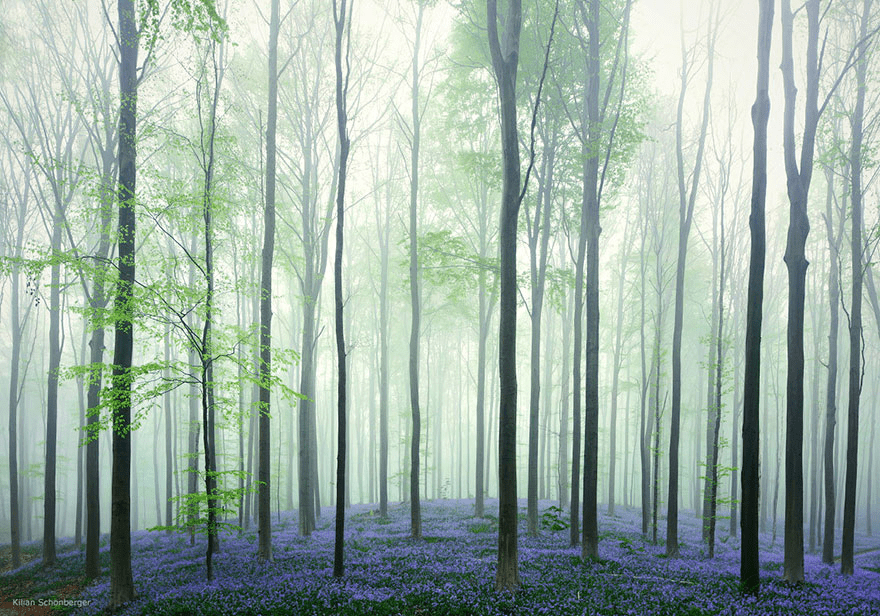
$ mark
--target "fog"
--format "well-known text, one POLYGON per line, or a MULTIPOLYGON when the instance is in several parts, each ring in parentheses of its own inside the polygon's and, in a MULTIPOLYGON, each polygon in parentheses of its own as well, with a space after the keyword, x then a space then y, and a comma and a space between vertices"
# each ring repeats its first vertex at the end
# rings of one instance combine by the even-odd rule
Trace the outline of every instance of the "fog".
POLYGON ((512 48, 508 1, 498 6, 499 57, 514 58, 514 124, 504 114, 503 65, 493 58, 484 2, 360 2, 348 6, 308 0, 279 3, 275 85, 270 77, 271 2, 136 2, 136 96, 124 94, 125 32, 115 2, 6 2, 0 21, 0 259, 0 388, 4 405, 0 514, 3 571, 85 549, 91 510, 103 541, 115 514, 113 433, 130 447, 130 531, 173 531, 202 542, 219 532, 250 533, 269 510, 259 534, 261 559, 269 525, 291 523, 301 538, 356 515, 406 510, 413 538, 431 534, 432 501, 455 501, 467 515, 504 515, 505 459, 513 462, 521 539, 547 533, 547 514, 571 531, 560 544, 603 552, 610 523, 631 511, 632 531, 677 557, 679 543, 713 553, 741 533, 744 455, 758 455, 757 523, 764 541, 785 548, 784 580, 804 581, 804 554, 831 564, 845 551, 870 552, 878 502, 877 418, 880 316, 874 277, 878 234, 876 36, 879 14, 871 2, 812 2, 794 13, 791 72, 786 73, 786 6, 777 7, 771 40, 766 168, 766 249, 758 373, 749 390, 746 339, 756 182, 754 117, 758 8, 747 2, 659 3, 621 1, 585 2, 523 2, 518 49, 512 48), (744 406, 750 390, 758 404, 755 440, 744 440, 744 406), (130 366, 120 361, 120 331, 133 334, 130 366), (126 101, 137 99, 133 132, 124 132, 126 101), (678 539, 678 526, 699 525, 701 536, 678 539), (798 271, 797 230, 808 230, 798 271), (124 226, 121 202, 131 203, 133 226, 124 226), (515 168, 517 201, 507 201, 515 168), (815 29, 819 58, 809 55, 815 29))

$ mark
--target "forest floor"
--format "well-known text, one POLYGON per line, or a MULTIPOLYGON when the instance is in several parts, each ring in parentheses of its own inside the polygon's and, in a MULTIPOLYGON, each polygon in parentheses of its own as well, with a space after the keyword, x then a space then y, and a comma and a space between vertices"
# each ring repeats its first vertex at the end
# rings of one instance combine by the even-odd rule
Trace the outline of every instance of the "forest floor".
MULTIPOLYGON (((618 507, 615 516, 600 514, 600 560, 582 561, 579 548, 570 548, 566 517, 545 500, 540 503, 542 529, 537 537, 526 537, 525 502, 521 501, 519 554, 522 587, 514 593, 494 591, 497 531, 497 500, 488 500, 484 519, 473 517, 473 500, 423 501, 423 539, 409 539, 409 505, 392 505, 386 520, 369 506, 352 506, 346 517, 345 576, 339 581, 332 577, 334 537, 333 510, 326 507, 310 540, 298 536, 296 514, 281 513, 273 529, 274 561, 263 564, 256 559, 256 529, 225 534, 214 560, 215 579, 208 584, 205 574, 205 536, 197 536, 193 547, 188 536, 145 531, 132 534, 134 580, 139 597, 119 613, 164 615, 289 614, 472 615, 495 614, 537 614, 730 615, 773 614, 880 615, 880 538, 857 536, 856 574, 843 577, 838 566, 823 565, 818 554, 805 554, 806 583, 793 586, 782 582, 782 524, 775 545, 770 534, 762 535, 760 597, 742 596, 738 590, 739 540, 719 529, 715 559, 708 559, 700 540, 699 521, 686 511, 680 516, 681 557, 666 558, 664 544, 654 545, 640 534, 640 510, 618 507)), ((102 542, 103 578, 86 587, 82 578, 83 553, 64 543, 59 548, 58 565, 46 571, 36 560, 0 577, 0 614, 104 614, 109 592, 107 537, 102 542), (66 599, 68 606, 51 612, 47 608, 11 606, 14 599, 37 602, 41 599, 66 599), (86 607, 70 607, 70 601, 81 601, 86 607)), ((665 536, 665 520, 659 521, 658 536, 665 536)))

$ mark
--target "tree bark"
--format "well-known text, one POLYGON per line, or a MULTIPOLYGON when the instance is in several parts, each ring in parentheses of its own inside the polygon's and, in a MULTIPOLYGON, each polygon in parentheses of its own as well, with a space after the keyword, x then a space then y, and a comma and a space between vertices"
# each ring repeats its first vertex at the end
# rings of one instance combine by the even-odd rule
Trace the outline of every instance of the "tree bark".
POLYGON ((849 391, 847 435, 846 467, 841 557, 841 570, 844 575, 854 574, 854 539, 859 428, 860 398, 862 383, 862 313, 863 273, 862 254, 864 250, 862 236, 862 145, 867 76, 867 32, 872 0, 864 0, 859 33, 860 52, 855 74, 857 87, 856 104, 852 119, 852 137, 850 157, 851 183, 851 252, 852 292, 849 334, 850 338, 849 391))
POLYGON ((679 459, 681 396, 681 355, 683 320, 684 283, 687 255, 688 239, 698 187, 709 117, 714 61, 714 44, 717 28, 711 23, 709 29, 707 54, 708 58, 707 76, 703 104, 703 112, 698 145, 694 166, 690 177, 691 181, 690 192, 686 187, 682 141, 683 109, 688 79, 688 64, 686 51, 682 45, 681 91, 679 96, 676 126, 676 151, 679 193, 679 241, 676 277, 672 351, 672 397, 670 434, 666 552, 668 556, 677 556, 679 552, 678 537, 679 459))
MULTIPOLYGON (((347 11, 347 0, 340 0, 340 5, 334 0, 333 9, 336 36, 335 51, 336 86, 336 105, 339 142, 339 173, 336 197, 336 240, 334 266, 335 323, 338 377, 337 390, 337 450, 335 539, 333 577, 342 577, 344 570, 343 552, 344 530, 346 447, 346 417, 347 372, 344 330, 342 264, 344 237, 344 203, 350 142, 347 130, 347 100, 348 77, 343 78, 343 40, 345 36, 346 21, 351 21, 347 11)), ((346 65, 349 51, 347 41, 345 47, 346 65)))
POLYGON ((788 306, 786 406, 786 453, 785 460, 786 478, 784 579, 789 582, 801 582, 804 578, 803 553, 803 430, 804 322, 805 280, 808 263, 805 254, 805 246, 810 227, 807 214, 808 195, 812 174, 815 137, 819 114, 818 103, 819 59, 818 44, 820 7, 818 0, 806 0, 806 9, 808 25, 806 63, 807 82, 804 109, 805 116, 799 166, 797 160, 794 121, 796 93, 792 47, 793 29, 793 16, 789 0, 782 0, 782 68, 785 100, 784 119, 784 155, 790 218, 784 260, 787 268, 789 283, 788 306))
POLYGON ((410 481, 411 537, 415 539, 421 538, 421 514, 419 484, 420 460, 421 414, 419 392, 420 333, 421 321, 421 298, 419 286, 418 241, 418 208, 420 133, 421 119, 419 109, 419 56, 424 5, 419 1, 412 61, 411 105, 412 117, 410 176, 409 240, 409 272, 411 311, 411 325, 409 351, 409 386, 412 426, 410 481))
POLYGON ((769 89, 769 62, 774 6, 773 0, 759 0, 758 47, 758 64, 756 96, 751 112, 754 133, 752 186, 749 225, 751 242, 750 252, 745 343, 745 357, 743 387, 743 422, 742 431, 743 457, 741 474, 742 502, 740 527, 741 533, 740 581, 742 591, 757 595, 760 588, 758 535, 759 531, 760 374, 765 252, 765 211, 767 172, 767 126, 770 108, 769 89))
POLYGON ((110 574, 110 608, 117 608, 135 597, 131 561, 130 479, 131 475, 131 376, 133 341, 133 287, 135 279, 135 233, 137 81, 136 73, 138 57, 139 35, 135 23, 135 3, 131 0, 118 0, 120 78, 120 98, 118 176, 118 260, 119 278, 114 308, 115 318, 115 337, 112 379, 114 422, 111 491, 110 574))
POLYGON ((521 181, 519 143, 516 119, 516 80, 519 56, 519 40, 522 21, 521 0, 510 0, 503 22, 505 26, 502 41, 498 35, 498 20, 496 0, 487 0, 487 18, 489 45, 498 89, 501 121, 503 170, 502 193, 502 207, 499 238, 500 272, 499 373, 500 386, 499 437, 499 507, 498 562, 495 586, 499 591, 519 587, 517 524, 516 437, 517 391, 516 362, 516 313, 517 291, 516 268, 517 224, 520 202, 521 181))
POLYGON ((264 225, 264 234, 261 261, 259 370, 258 374, 259 388, 259 414, 258 477, 259 481, 258 502, 258 558, 263 561, 272 561, 270 468, 271 426, 271 366, 272 276, 275 236, 277 98, 278 78, 277 55, 280 20, 279 0, 272 0, 270 19, 268 80, 268 111, 266 135, 266 175, 264 225))
POLYGON ((824 486, 826 506, 824 514, 823 561, 827 564, 834 564, 835 515, 836 509, 835 466, 834 462, 835 448, 835 429, 837 421, 837 396, 840 292, 839 279, 839 250, 841 242, 843 221, 840 219, 841 231, 835 238, 834 217, 832 205, 834 197, 834 170, 828 168, 826 175, 828 190, 826 201, 826 227, 828 236, 829 256, 828 285, 828 301, 830 317, 828 340, 828 353, 826 399, 826 418, 824 448, 824 486))

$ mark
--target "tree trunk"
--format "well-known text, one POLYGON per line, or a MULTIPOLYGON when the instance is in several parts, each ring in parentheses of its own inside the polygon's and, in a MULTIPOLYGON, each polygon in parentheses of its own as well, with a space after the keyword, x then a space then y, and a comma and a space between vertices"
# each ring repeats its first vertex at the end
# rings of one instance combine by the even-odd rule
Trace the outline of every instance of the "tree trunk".
POLYGON ((725 267, 724 193, 720 197, 720 261, 718 303, 718 328, 716 333, 715 382, 714 402, 712 406, 713 415, 712 420, 713 431, 712 446, 712 454, 708 471, 710 475, 709 488, 709 526, 708 531, 709 559, 714 557, 717 504, 719 452, 719 440, 721 420, 723 364, 724 307, 725 267))
POLYGON ((539 472, 538 455, 540 417, 539 416, 541 387, 540 376, 540 353, 542 317, 549 241, 553 167, 556 143, 556 131, 549 144, 545 142, 539 182, 537 205, 533 219, 528 219, 530 223, 529 236, 531 293, 530 404, 528 446, 528 473, 527 512, 528 532, 530 536, 538 536, 538 476, 539 472))
POLYGON ((849 393, 848 410, 846 466, 841 558, 841 570, 844 575, 854 574, 854 564, 853 560, 859 427, 860 397, 862 385, 862 311, 863 273, 862 254, 864 249, 862 238, 862 144, 867 75, 867 32, 872 0, 864 0, 859 34, 860 48, 859 60, 856 67, 857 97, 852 119, 852 139, 850 157, 851 183, 851 251, 852 291, 850 323, 849 331, 850 335, 849 393))
MULTIPOLYGON (((20 506, 18 458, 18 407, 20 398, 19 369, 21 354, 21 344, 23 323, 20 314, 20 266, 16 263, 12 263, 11 268, 11 354, 9 385, 9 417, 8 421, 9 437, 9 474, 10 496, 10 543, 12 568, 16 569, 21 566, 21 538, 20 523, 21 517, 20 506)), ((23 233, 24 227, 22 218, 20 215, 17 236, 17 253, 23 245, 23 233)))
POLYGON ((784 579, 789 582, 801 582, 804 578, 803 553, 803 470, 802 466, 803 432, 804 321, 805 280, 808 263, 805 254, 805 246, 810 227, 807 214, 808 195, 812 173, 815 136, 819 113, 818 106, 819 55, 818 51, 819 17, 820 8, 818 0, 807 0, 806 7, 808 25, 806 63, 807 83, 804 107, 805 116, 800 157, 800 169, 796 157, 794 120, 796 97, 792 48, 793 18, 789 0, 782 0, 782 68, 785 100, 784 117, 784 154, 790 219, 784 260, 787 268, 789 281, 788 308, 786 405, 786 478, 784 579))
POLYGON ((421 310, 421 299, 419 287, 418 242, 418 210, 420 127, 421 121, 419 110, 419 55, 424 4, 419 1, 412 61, 411 106, 412 118, 410 174, 409 249, 409 275, 411 308, 412 312, 409 351, 409 387, 412 423, 410 483, 411 537, 417 539, 421 537, 421 512, 419 486, 420 458, 421 414, 419 392, 419 378, 421 310))
POLYGON ((278 69, 277 64, 280 13, 279 0, 272 0, 270 17, 268 87, 268 111, 266 135, 266 177, 263 245, 261 259, 259 370, 258 374, 259 388, 259 414, 258 477, 259 481, 258 502, 258 558, 263 561, 272 561, 270 469, 271 425, 271 363, 272 277, 275 237, 276 146, 278 69))
POLYGON ((388 466, 389 446, 388 423, 389 401, 389 356, 388 341, 389 333, 388 329, 389 323, 388 288, 390 233, 390 216, 392 200, 391 191, 391 185, 389 181, 386 185, 386 193, 384 226, 379 224, 377 219, 378 233, 381 240, 380 320, 379 328, 380 344, 379 395, 380 435, 379 470, 380 515, 385 519, 388 515, 388 466))
MULTIPOLYGON (((43 566, 53 566, 56 561, 55 533, 56 529, 56 460, 59 369, 61 356, 61 293, 60 263, 56 262, 51 267, 49 346, 49 360, 47 384, 47 405, 44 491, 44 504, 42 562, 43 566)), ((54 255, 59 257, 61 249, 61 236, 63 224, 63 215, 61 204, 56 202, 53 209, 51 249, 54 255)))
POLYGON ((565 305, 562 322, 562 348, 561 352, 563 358, 561 380, 561 393, 559 430, 558 473, 559 505, 560 509, 565 509, 569 506, 568 463, 568 438, 569 432, 568 421, 569 405, 571 398, 569 377, 571 373, 570 367, 571 355, 571 330, 570 325, 572 317, 572 310, 573 296, 569 291, 564 299, 565 305))
POLYGON ((114 353, 112 378, 114 425, 111 491, 110 576, 110 608, 117 608, 135 597, 131 563, 130 479, 131 475, 131 385, 130 376, 133 346, 133 311, 132 300, 135 277, 135 228, 137 76, 139 34, 135 24, 135 3, 131 0, 118 0, 120 78, 120 100, 118 172, 118 197, 119 209, 118 232, 118 260, 119 278, 114 310, 116 316, 114 353))
POLYGON ((516 78, 519 55, 519 39, 522 21, 521 0, 510 0, 504 20, 503 41, 499 40, 496 0, 487 0, 488 37, 494 72, 498 86, 501 121, 503 169, 502 206, 499 236, 500 276, 499 369, 500 390, 499 433, 499 512, 498 563, 495 587, 499 590, 512 589, 519 586, 517 525, 516 437, 517 393, 516 360, 516 313, 517 291, 516 268, 517 224, 521 196, 520 156, 516 114, 516 78))
POLYGON ((678 104, 676 127, 676 151, 679 193, 679 239, 675 293, 675 309, 673 325, 672 358, 672 397, 670 434, 666 552, 668 556, 677 556, 679 552, 678 539, 679 459, 681 396, 681 353, 683 322, 684 281, 687 256, 688 239, 699 182, 708 125, 714 62, 714 44, 717 27, 710 22, 707 53, 708 61, 706 84, 704 93, 702 121, 694 166, 690 177, 691 183, 689 194, 686 185, 682 141, 683 109, 688 79, 688 66, 686 49, 682 48, 681 89, 678 104))
MULTIPOLYGON (((608 487, 608 516, 615 516, 615 501, 616 441, 619 383, 619 378, 622 365, 622 338, 624 314, 624 292, 626 268, 630 250, 629 237, 629 219, 627 219, 624 230, 623 247, 621 253, 620 270, 618 274, 616 330, 613 354, 611 398, 611 407, 609 433, 609 464, 608 487)), ((626 499, 626 464, 624 470, 624 499, 626 499)), ((626 459, 626 451, 624 451, 624 459, 626 459)))
POLYGON ((826 223, 829 249, 828 300, 830 315, 830 322, 828 340, 828 353, 826 397, 826 419, 824 449, 824 484, 826 505, 824 519, 823 550, 823 562, 831 565, 834 561, 835 516, 836 512, 835 466, 834 464, 838 366, 839 310, 840 306, 839 267, 839 250, 841 242, 842 232, 835 238, 834 219, 832 204, 834 192, 834 171, 830 169, 826 172, 828 191, 826 201, 826 223))
MULTIPOLYGON (((335 51, 336 85, 336 105, 339 142, 339 173, 336 197, 336 240, 334 264, 335 322, 338 377, 337 390, 337 447, 335 536, 333 577, 342 577, 344 570, 343 558, 346 450, 346 404, 347 382, 343 303, 342 264, 344 237, 344 203, 350 142, 347 130, 347 106, 348 72, 343 80, 343 42, 347 19, 350 27, 350 17, 347 13, 347 0, 341 0, 339 8, 334 0, 333 9, 336 36, 335 51)), ((347 59, 349 50, 346 42, 345 50, 347 59)))

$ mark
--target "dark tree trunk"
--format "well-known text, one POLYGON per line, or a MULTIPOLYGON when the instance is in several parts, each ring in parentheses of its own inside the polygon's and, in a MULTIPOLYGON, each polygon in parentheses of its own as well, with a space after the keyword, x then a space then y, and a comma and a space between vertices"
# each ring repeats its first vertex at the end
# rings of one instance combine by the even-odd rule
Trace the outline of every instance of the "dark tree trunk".
POLYGON ((268 80, 268 111, 266 135, 266 172, 264 233, 261 262, 260 307, 259 395, 259 411, 258 479, 260 483, 258 491, 258 558, 263 561, 272 561, 270 466, 271 440, 270 428, 271 396, 271 362, 272 278, 275 238, 276 149, 278 68, 277 63, 280 16, 279 0, 272 0, 270 20, 268 80))
POLYGON ((412 67, 411 102, 412 118, 410 176, 409 241, 409 266, 411 313, 412 311, 409 351, 409 386, 412 426, 410 481, 411 537, 417 539, 421 537, 421 512, 419 486, 420 458, 421 414, 419 392, 419 377, 421 310, 421 298, 419 288, 418 242, 418 210, 420 129, 421 121, 419 107, 419 55, 424 4, 419 2, 413 52, 412 67))
POLYGON ((597 514, 598 460, 599 366, 599 239, 601 231, 599 216, 599 181, 600 153, 596 146, 599 141, 601 131, 599 109, 600 57, 600 0, 591 0, 589 4, 589 17, 586 24, 589 40, 587 65, 588 81, 585 99, 589 156, 584 160, 583 199, 582 206, 585 213, 586 229, 586 294, 585 401, 582 554, 584 558, 598 559, 598 525, 597 514))
MULTIPOLYGON (((55 535, 56 531, 56 460, 59 370, 61 355, 61 294, 60 264, 56 261, 51 268, 49 343, 49 352, 45 457, 43 538, 42 561, 43 566, 53 566, 56 561, 55 535)), ((56 202, 53 209, 51 249, 56 257, 60 254, 63 217, 61 204, 56 202)))
POLYGON ((343 550, 345 513, 346 423, 346 404, 347 382, 343 303, 342 266, 344 235, 344 208, 350 140, 347 130, 347 106, 348 72, 343 78, 343 50, 345 50, 347 65, 348 45, 343 46, 347 20, 350 28, 350 16, 347 12, 347 0, 341 0, 339 8, 334 0, 333 9, 336 36, 335 51, 336 85, 336 105, 339 142, 339 174, 336 198, 336 240, 334 264, 335 322, 338 376, 337 391, 337 450, 335 535, 333 576, 339 578, 344 574, 343 550))
POLYGON ((767 174, 767 126, 770 108, 769 91, 769 62, 774 6, 773 0, 759 0, 757 92, 751 113, 754 133, 752 186, 749 225, 751 241, 748 284, 743 392, 743 423, 742 430, 743 456, 741 476, 742 490, 740 580, 743 591, 757 595, 760 587, 758 542, 759 520, 759 493, 760 373, 764 267, 765 261, 765 209, 767 174))
MULTIPOLYGON (((219 544, 217 521, 217 484, 215 418, 213 331, 214 293, 214 259, 213 250, 214 236, 212 191, 215 160, 214 152, 218 103, 223 74, 223 49, 212 41, 210 53, 213 70, 213 89, 207 129, 207 151, 202 151, 204 179, 202 210, 205 254, 205 276, 206 280, 205 315, 201 343, 201 368, 203 441, 205 456, 205 484, 207 499, 208 517, 207 528, 208 536, 206 556, 207 580, 213 580, 213 554, 218 550, 219 544)), ((203 144, 206 136, 202 136, 203 144)))
POLYGON ((135 22, 135 3, 131 0, 118 0, 120 78, 120 115, 119 122, 118 187, 119 218, 118 223, 118 263, 119 275, 114 310, 116 316, 114 353, 112 379, 114 424, 111 490, 110 577, 110 608, 117 608, 135 597, 131 561, 131 498, 130 489, 131 467, 131 387, 130 376, 133 346, 133 311, 132 300, 135 277, 135 211, 136 169, 137 65, 139 37, 135 22))
POLYGON ((516 426, 517 404, 516 351, 516 313, 517 291, 516 268, 517 224, 521 196, 520 154, 516 115, 516 79, 519 56, 519 38, 522 21, 521 0, 510 0, 507 13, 503 18, 504 28, 503 38, 499 40, 496 0, 487 0, 488 39, 499 96, 501 121, 503 169, 502 204, 499 239, 500 273, 499 372, 500 387, 499 436, 499 523, 496 589, 511 589, 519 587, 517 520, 516 426))
POLYGON ((718 327, 716 335, 716 354, 714 364, 715 374, 714 381, 715 385, 714 400, 712 407, 712 454, 708 470, 710 478, 709 485, 709 518, 708 537, 709 557, 714 558, 716 522, 717 518, 718 469, 719 459, 719 440, 721 420, 723 364, 724 305, 725 269, 725 240, 724 217, 724 193, 720 197, 720 261, 718 303, 718 327))
MULTIPOLYGON (((11 562, 13 570, 21 566, 20 498, 19 489, 18 451, 18 434, 17 425, 20 394, 19 377, 19 367, 21 355, 22 323, 20 312, 20 281, 19 266, 13 263, 11 270, 11 354, 9 385, 9 417, 8 421, 9 439, 10 525, 11 562)), ((20 216, 17 247, 23 247, 23 222, 20 216)))
POLYGON ((531 295, 530 402, 528 448, 528 481, 527 504, 528 534, 535 537, 538 532, 538 477, 539 473, 538 448, 540 418, 539 414, 541 389, 540 374, 540 354, 542 318, 549 240, 553 166, 554 162, 556 142, 556 131, 549 143, 545 142, 541 173, 539 179, 537 205, 533 218, 528 218, 529 228, 531 295))
POLYGON ((805 246, 810 227, 807 214, 808 194, 812 175, 814 146, 819 113, 818 107, 819 55, 818 46, 820 11, 819 0, 809 0, 805 3, 808 24, 806 62, 806 93, 804 105, 805 116, 799 164, 797 160, 794 120, 797 90, 795 84, 792 45, 794 19, 789 0, 782 0, 782 68, 785 98, 784 121, 784 154, 790 219, 784 260, 787 268, 789 283, 788 306, 786 409, 786 453, 785 460, 786 478, 784 579, 789 582, 801 582, 804 578, 803 553, 803 398, 804 354, 803 332, 804 324, 805 278, 808 264, 805 254, 805 246))
POLYGON ((834 171, 830 169, 826 173, 828 189, 826 201, 826 223, 829 251, 828 290, 828 301, 830 316, 828 340, 828 352, 826 398, 825 408, 826 414, 824 449, 824 488, 826 505, 824 515, 823 554, 823 562, 831 565, 834 561, 835 516, 836 510, 835 467, 834 461, 835 449, 835 429, 837 421, 837 392, 840 295, 839 278, 839 250, 841 242, 843 221, 840 220, 841 229, 835 239, 833 207, 834 193, 834 171))

